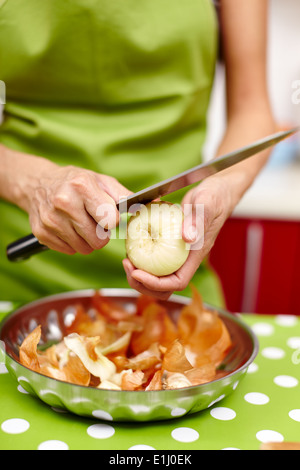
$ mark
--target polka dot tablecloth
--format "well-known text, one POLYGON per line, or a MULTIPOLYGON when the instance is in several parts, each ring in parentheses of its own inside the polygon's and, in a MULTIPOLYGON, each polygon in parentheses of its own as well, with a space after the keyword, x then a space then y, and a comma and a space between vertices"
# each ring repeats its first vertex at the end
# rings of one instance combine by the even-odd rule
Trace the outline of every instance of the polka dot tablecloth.
POLYGON ((199 413, 167 421, 146 423, 116 423, 94 419, 83 418, 52 408, 26 393, 7 372, 5 365, 0 363, 0 450, 98 450, 202 450, 236 449, 241 450, 257 450, 264 442, 300 441, 300 317, 282 316, 242 315, 242 319, 256 332, 260 345, 259 354, 235 392, 210 408, 199 413))

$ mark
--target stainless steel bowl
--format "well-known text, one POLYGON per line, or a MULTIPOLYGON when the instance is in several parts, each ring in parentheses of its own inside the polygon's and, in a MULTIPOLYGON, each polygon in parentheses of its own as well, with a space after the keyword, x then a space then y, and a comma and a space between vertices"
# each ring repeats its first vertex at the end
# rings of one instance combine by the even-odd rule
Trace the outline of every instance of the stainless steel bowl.
MULTIPOLYGON (((18 349, 23 340, 38 324, 42 324, 42 340, 45 345, 61 340, 65 334, 66 325, 74 313, 78 302, 87 309, 91 306, 91 299, 94 294, 94 290, 83 290, 50 296, 21 307, 4 319, 0 325, 0 339, 5 346, 5 364, 9 372, 26 391, 53 407, 64 409, 81 416, 97 418, 109 421, 152 421, 170 419, 206 409, 230 394, 235 390, 258 353, 258 341, 251 329, 237 316, 222 310, 217 310, 229 331, 232 339, 233 347, 221 366, 227 375, 206 384, 173 390, 151 391, 110 391, 70 384, 44 376, 25 367, 18 362, 18 349)), ((105 297, 112 298, 132 311, 139 294, 131 289, 100 289, 101 294, 105 297)), ((168 301, 162 303, 167 306, 170 315, 176 322, 176 316, 184 305, 188 304, 192 299, 174 294, 168 301)), ((206 305, 210 309, 216 309, 206 305)))

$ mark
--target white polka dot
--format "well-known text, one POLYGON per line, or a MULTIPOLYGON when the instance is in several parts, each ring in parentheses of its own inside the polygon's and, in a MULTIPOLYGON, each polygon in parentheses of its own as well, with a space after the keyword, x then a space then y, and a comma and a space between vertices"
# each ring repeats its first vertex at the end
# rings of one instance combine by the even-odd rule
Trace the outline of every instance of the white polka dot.
POLYGON ((289 412, 289 417, 295 421, 300 422, 300 409, 294 409, 289 412))
POLYGON ((174 417, 176 417, 184 415, 187 411, 186 409, 182 408, 173 408, 171 412, 171 415, 174 417))
POLYGON ((272 324, 260 322, 253 325, 252 328, 254 332, 257 336, 271 336, 274 332, 274 328, 272 324))
POLYGON ((285 375, 281 375, 274 378, 274 383, 279 386, 281 387, 288 388, 292 388, 298 385, 298 380, 294 377, 285 375))
POLYGON ((108 421, 112 421, 113 419, 113 417, 107 412, 103 410, 94 410, 92 413, 93 416, 99 419, 107 420, 108 421))
POLYGON ((262 393, 256 392, 250 392, 252 393, 247 393, 244 397, 244 398, 248 403, 256 405, 263 405, 268 403, 270 399, 269 398, 268 396, 262 393))
POLYGON ((175 428, 171 433, 172 437, 177 441, 182 442, 191 442, 196 441, 199 437, 199 433, 195 430, 191 428, 185 427, 181 427, 179 428, 175 428))
POLYGON ((258 365, 255 363, 253 363, 249 365, 248 370, 247 372, 251 374, 257 372, 258 368, 258 365))
POLYGON ((28 394, 28 392, 20 385, 19 384, 17 388, 20 393, 24 394, 28 394))
POLYGON ((291 315, 277 315, 275 322, 279 325, 283 327, 292 327, 296 325, 298 320, 297 321, 297 316, 291 315))
POLYGON ((135 445, 129 448, 128 450, 155 450, 155 448, 151 446, 142 444, 138 445, 135 445))
POLYGON ((291 348, 293 349, 297 349, 300 348, 300 337, 290 337, 287 341, 287 345, 291 348))
POLYGON ((115 432, 115 430, 111 425, 103 424, 98 423, 100 424, 95 424, 88 427, 87 432, 89 436, 94 438, 97 439, 105 439, 109 438, 113 436, 115 432))
POLYGON ((283 358, 285 356, 285 352, 281 348, 273 347, 266 347, 261 352, 264 357, 270 359, 275 359, 275 360, 283 358))
POLYGON ((217 408, 213 408, 210 412, 211 416, 216 419, 219 420, 225 421, 234 419, 236 416, 236 415, 235 411, 229 408, 223 407, 215 407, 217 408))
POLYGON ((68 445, 65 442, 57 440, 50 440, 42 443, 38 446, 38 450, 69 450, 69 449, 68 445))
POLYGON ((1 429, 5 432, 9 434, 19 434, 25 432, 29 429, 30 425, 29 422, 23 419, 11 419, 4 421, 1 426, 1 429))
POLYGON ((7 374, 8 372, 7 368, 6 368, 5 364, 0 363, 0 374, 7 374))
POLYGON ((232 447, 229 447, 221 449, 222 450, 241 450, 238 448, 232 447))
POLYGON ((278 432, 271 430, 262 430, 258 432, 257 431, 256 437, 259 441, 263 443, 270 442, 282 442, 284 439, 284 437, 278 432))

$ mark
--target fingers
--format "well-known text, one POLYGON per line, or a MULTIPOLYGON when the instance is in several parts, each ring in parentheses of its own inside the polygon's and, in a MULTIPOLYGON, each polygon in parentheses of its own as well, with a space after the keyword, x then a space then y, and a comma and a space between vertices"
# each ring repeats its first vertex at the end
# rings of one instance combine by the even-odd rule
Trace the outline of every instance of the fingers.
POLYGON ((207 227, 205 219, 204 205, 200 204, 198 205, 194 205, 190 213, 184 218, 182 226, 182 237, 185 242, 191 245, 190 248, 191 251, 198 251, 203 248, 204 244, 205 227, 207 227))
POLYGON ((162 299, 167 299, 175 291, 182 291, 187 287, 197 270, 202 260, 201 253, 194 251, 196 252, 191 252, 185 264, 175 273, 169 276, 157 277, 144 271, 135 268, 128 259, 123 260, 123 266, 126 273, 127 279, 130 286, 142 293, 146 293, 162 299))
POLYGON ((104 230, 101 226, 96 224, 94 220, 87 214, 79 221, 73 221, 72 224, 73 228, 78 235, 87 243, 92 250, 98 250, 104 247, 109 242, 111 233, 109 230, 104 230))
POLYGON ((99 185, 116 203, 132 194, 132 191, 129 190, 121 184, 120 184, 118 180, 111 176, 95 174, 99 185))
POLYGON ((70 220, 60 214, 50 214, 45 211, 35 215, 35 217, 31 216, 30 220, 33 233, 39 241, 39 242, 53 250, 68 254, 79 253, 85 255, 90 254, 95 249, 100 248, 105 245, 103 240, 98 240, 96 234, 96 225, 94 222, 92 228, 90 228, 91 235, 80 225, 73 224, 70 220))
POLYGON ((41 243, 57 251, 68 254, 80 253, 86 255, 105 246, 110 238, 110 230, 116 227, 119 222, 119 212, 115 202, 121 197, 125 197, 131 193, 113 178, 75 167, 63 167, 42 179, 32 199, 31 210, 29 214, 32 232, 41 243))
POLYGON ((133 276, 135 271, 136 271, 134 267, 128 259, 124 259, 126 260, 123 260, 123 265, 127 278, 129 284, 132 288, 136 290, 142 294, 155 297, 161 300, 167 300, 173 292, 172 288, 170 291, 156 291, 155 289, 149 288, 141 282, 140 282, 136 279, 133 276))
POLYGON ((184 214, 184 219, 182 229, 182 236, 183 240, 192 245, 191 250, 201 250, 207 246, 212 247, 215 238, 222 225, 226 219, 226 201, 228 197, 222 186, 216 184, 208 183, 205 182, 188 192, 182 202, 182 207, 184 214))
POLYGON ((190 244, 195 243, 198 237, 198 232, 197 227, 200 222, 197 216, 197 212, 195 209, 195 202, 194 200, 195 196, 195 192, 191 189, 185 196, 182 201, 182 208, 184 215, 182 230, 182 237, 184 241, 190 244))
POLYGON ((82 170, 75 170, 74 174, 69 176, 68 182, 61 187, 56 193, 53 199, 54 208, 60 211, 75 220, 85 211, 92 219, 102 227, 108 230, 115 228, 119 222, 119 213, 117 209, 115 200, 99 186, 99 175, 90 171, 82 170))
POLYGON ((30 223, 32 228, 32 232, 41 244, 55 251, 61 252, 61 253, 69 255, 73 255, 77 252, 70 245, 56 235, 56 234, 52 233, 47 229, 42 227, 40 223, 38 223, 38 218, 34 219, 30 215, 30 223))

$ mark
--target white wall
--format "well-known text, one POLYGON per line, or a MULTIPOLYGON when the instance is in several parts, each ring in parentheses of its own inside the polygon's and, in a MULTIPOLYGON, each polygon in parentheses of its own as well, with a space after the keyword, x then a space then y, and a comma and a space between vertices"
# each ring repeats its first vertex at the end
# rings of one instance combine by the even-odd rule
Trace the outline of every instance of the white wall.
POLYGON ((270 37, 269 44, 269 88, 275 116, 280 123, 287 124, 296 124, 300 122, 300 104, 296 105, 292 103, 292 98, 293 90, 292 85, 295 80, 300 80, 300 0, 271 0, 269 33, 270 37))

